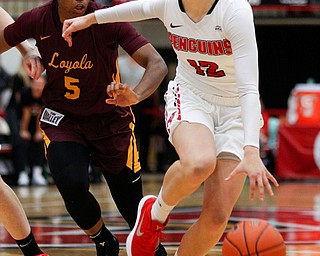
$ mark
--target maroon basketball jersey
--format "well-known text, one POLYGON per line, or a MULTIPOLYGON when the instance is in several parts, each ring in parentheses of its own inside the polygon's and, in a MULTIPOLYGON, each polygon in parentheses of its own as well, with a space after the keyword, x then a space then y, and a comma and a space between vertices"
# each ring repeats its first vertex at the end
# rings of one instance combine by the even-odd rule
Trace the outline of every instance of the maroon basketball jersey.
MULTIPOLYGON (((42 58, 44 66, 46 69, 48 80, 43 92, 42 100, 45 106, 52 109, 74 118, 95 115, 99 115, 108 112, 115 107, 104 102, 107 97, 106 86, 111 82, 120 80, 119 70, 117 65, 118 51, 119 45, 127 52, 131 55, 139 48, 149 42, 135 30, 131 24, 127 23, 117 23, 98 25, 94 25, 86 29, 74 33, 73 38, 73 46, 70 48, 62 37, 62 24, 59 19, 58 12, 58 4, 56 0, 52 0, 47 3, 22 14, 15 22, 7 27, 4 32, 5 38, 7 42, 10 46, 14 46, 27 39, 34 38, 42 58)), ((103 5, 90 1, 86 14, 92 12, 97 9, 106 8, 103 5)))

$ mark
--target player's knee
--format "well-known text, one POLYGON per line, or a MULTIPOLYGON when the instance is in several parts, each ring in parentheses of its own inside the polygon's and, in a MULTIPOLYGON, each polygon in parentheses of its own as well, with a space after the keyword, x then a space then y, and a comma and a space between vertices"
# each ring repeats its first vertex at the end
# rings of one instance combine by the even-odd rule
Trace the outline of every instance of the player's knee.
POLYGON ((217 230, 223 228, 227 225, 230 215, 226 212, 222 210, 220 211, 215 211, 211 213, 205 218, 206 220, 204 221, 209 229, 212 230, 217 230))
MULTIPOLYGON (((84 196, 88 193, 89 187, 89 181, 81 177, 82 176, 73 175, 72 177, 68 177, 64 176, 60 178, 56 179, 56 185, 58 188, 62 196, 65 201, 81 201, 81 198, 86 197, 84 196)), ((71 166, 66 166, 63 171, 63 172, 68 173, 75 173, 72 169, 76 167, 69 165, 71 166)))
POLYGON ((196 157, 188 160, 182 169, 184 169, 188 176, 192 177, 191 181, 192 180, 195 182, 201 183, 207 179, 213 172, 215 168, 216 162, 214 157, 198 156, 196 157))
POLYGON ((216 214, 213 214, 210 219, 211 219, 211 223, 216 227, 217 226, 226 225, 228 221, 229 217, 229 216, 230 215, 225 212, 222 211, 216 214))

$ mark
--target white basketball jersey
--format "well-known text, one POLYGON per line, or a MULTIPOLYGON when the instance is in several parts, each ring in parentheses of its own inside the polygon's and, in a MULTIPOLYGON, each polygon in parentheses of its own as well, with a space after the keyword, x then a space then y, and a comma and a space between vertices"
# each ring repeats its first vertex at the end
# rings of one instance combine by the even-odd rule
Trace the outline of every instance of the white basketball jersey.
MULTIPOLYGON (((232 23, 232 19, 237 11, 242 8, 251 11, 251 8, 246 0, 217 0, 208 13, 202 20, 196 23, 192 21, 184 11, 180 0, 164 0, 165 4, 164 16, 162 20, 168 31, 170 41, 175 52, 178 58, 178 63, 175 81, 181 85, 185 85, 207 100, 216 103, 224 105, 239 105, 239 99, 238 86, 236 82, 235 66, 233 52, 233 46, 231 43, 232 23)), ((251 12, 247 12, 249 16, 251 12)))

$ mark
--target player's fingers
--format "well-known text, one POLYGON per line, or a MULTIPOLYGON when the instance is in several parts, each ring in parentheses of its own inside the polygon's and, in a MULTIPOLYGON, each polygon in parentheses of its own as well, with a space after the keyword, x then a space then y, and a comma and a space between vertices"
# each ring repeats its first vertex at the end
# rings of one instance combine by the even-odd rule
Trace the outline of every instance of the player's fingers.
POLYGON ((32 78, 36 80, 40 77, 42 72, 41 65, 37 60, 36 58, 30 58, 31 68, 32 78))
POLYGON ((225 179, 225 181, 229 181, 230 180, 235 176, 237 175, 238 171, 238 170, 236 167, 225 179))
POLYGON ((252 200, 254 199, 254 195, 256 183, 256 179, 251 177, 249 177, 250 182, 249 187, 249 192, 251 201, 252 200))
POLYGON ((67 29, 70 25, 69 21, 67 20, 66 19, 63 23, 62 33, 63 31, 62 36, 64 37, 67 33, 67 29))
POLYGON ((71 31, 70 33, 68 28, 67 30, 63 32, 62 36, 66 42, 67 42, 69 47, 73 46, 72 45, 72 33, 71 31))
POLYGON ((115 101, 117 98, 117 93, 113 91, 112 93, 112 97, 115 101))
POLYGON ((72 39, 71 34, 68 38, 67 36, 67 42, 69 47, 72 47, 72 39))
POLYGON ((29 57, 26 61, 26 66, 27 64, 29 74, 28 74, 31 78, 36 79, 36 63, 34 59, 30 58, 29 57))
POLYGON ((234 177, 234 173, 233 172, 229 174, 230 175, 226 177, 225 180, 225 181, 229 181, 230 180, 234 177))
POLYGON ((107 92, 107 94, 111 97, 115 96, 113 95, 114 91, 114 82, 112 82, 107 86, 107 90, 106 88, 107 92))
POLYGON ((114 83, 114 93, 118 95, 119 95, 120 84, 118 83, 114 83))
POLYGON ((63 36, 64 39, 67 43, 69 47, 72 47, 72 34, 70 33, 71 34, 67 34, 63 36))
POLYGON ((117 99, 109 98, 110 99, 106 99, 105 102, 108 104, 112 105, 116 105, 117 107, 117 99))
POLYGON ((264 199, 264 184, 262 179, 264 179, 260 176, 257 177, 257 182, 259 197, 259 198, 262 202, 264 199))
POLYGON ((267 177, 264 177, 263 181, 264 183, 264 185, 269 194, 272 196, 274 195, 272 188, 267 177))
POLYGON ((42 73, 44 72, 44 68, 41 62, 41 59, 40 58, 36 58, 35 61, 35 69, 36 67, 34 79, 36 79, 36 80, 40 78, 42 73))
POLYGON ((33 78, 33 73, 32 75, 31 67, 30 63, 26 60, 24 60, 23 63, 23 67, 26 73, 29 77, 33 78))
POLYGON ((124 92, 124 88, 122 84, 120 83, 115 82, 111 83, 111 92, 114 98, 115 97, 118 95, 120 95, 124 92))
POLYGON ((267 170, 266 173, 267 178, 277 187, 279 186, 279 184, 272 174, 267 170))
POLYGON ((71 33, 71 28, 72 22, 68 20, 65 20, 63 23, 62 33, 62 37, 65 38, 70 37, 72 32, 71 33))

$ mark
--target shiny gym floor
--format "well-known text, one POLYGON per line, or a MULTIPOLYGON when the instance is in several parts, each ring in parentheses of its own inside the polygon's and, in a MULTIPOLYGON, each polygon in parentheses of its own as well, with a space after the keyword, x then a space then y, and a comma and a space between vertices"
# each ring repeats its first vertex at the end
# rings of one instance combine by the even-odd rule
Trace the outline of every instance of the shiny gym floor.
MULTIPOLYGON (((287 248, 287 256, 320 256, 320 181, 280 182, 280 187, 275 189, 275 197, 267 196, 264 202, 257 200, 249 201, 248 187, 246 186, 231 216, 226 232, 237 222, 250 218, 258 218, 266 220, 280 231, 285 241, 287 248)), ((47 186, 13 187, 22 203, 32 226, 33 231, 39 243, 50 256, 67 256, 71 255, 82 256, 96 256, 94 245, 75 224, 66 211, 62 200, 54 185, 47 186)), ((170 256, 174 255, 175 251, 184 232, 199 216, 202 199, 202 187, 197 192, 182 201, 171 214, 169 224, 165 230, 165 238, 163 242, 170 256)), ((105 182, 91 185, 91 190, 100 202, 103 212, 103 216, 108 227, 116 234, 120 241, 121 250, 120 255, 125 256, 125 240, 129 231, 123 219, 118 213, 105 182)), ((0 256, 16 256, 21 255, 14 242, 4 228, 0 224, 0 256)), ((144 193, 157 195, 163 176, 159 174, 143 174, 144 193)), ((222 238, 218 245, 212 249, 208 256, 221 256, 222 238)))

